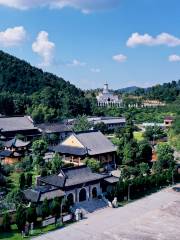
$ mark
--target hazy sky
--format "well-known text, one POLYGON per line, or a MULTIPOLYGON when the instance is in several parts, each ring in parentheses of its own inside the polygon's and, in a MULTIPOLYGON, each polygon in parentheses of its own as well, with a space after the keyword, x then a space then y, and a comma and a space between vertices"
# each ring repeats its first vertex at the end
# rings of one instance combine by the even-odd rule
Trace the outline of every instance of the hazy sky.
POLYGON ((93 88, 102 87, 104 82, 108 82, 111 88, 120 88, 135 85, 145 87, 160 83, 176 80, 180 78, 180 0, 0 0, 0 49, 5 51, 29 62, 33 65, 43 68, 46 71, 50 71, 82 88, 93 88))

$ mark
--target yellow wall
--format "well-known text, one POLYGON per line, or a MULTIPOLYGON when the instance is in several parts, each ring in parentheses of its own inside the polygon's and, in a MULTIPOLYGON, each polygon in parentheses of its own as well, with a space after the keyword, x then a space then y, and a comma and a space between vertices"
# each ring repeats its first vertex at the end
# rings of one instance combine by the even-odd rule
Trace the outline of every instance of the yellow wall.
POLYGON ((72 135, 70 136, 66 139, 66 140, 62 142, 62 145, 77 147, 83 147, 84 149, 84 147, 77 138, 73 135, 72 135))
POLYGON ((19 161, 21 159, 17 158, 12 157, 14 158, 9 157, 5 157, 5 159, 3 161, 4 164, 11 164, 9 165, 19 162, 19 161))

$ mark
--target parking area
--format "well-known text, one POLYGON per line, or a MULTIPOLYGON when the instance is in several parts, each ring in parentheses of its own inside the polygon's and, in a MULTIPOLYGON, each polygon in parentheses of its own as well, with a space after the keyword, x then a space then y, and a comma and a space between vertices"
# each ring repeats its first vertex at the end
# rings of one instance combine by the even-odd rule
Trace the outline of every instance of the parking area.
POLYGON ((168 188, 163 190, 119 208, 117 209, 107 208, 88 215, 88 218, 79 222, 66 227, 35 238, 37 240, 56 240, 60 239, 67 240, 172 240, 180 240, 180 229, 179 225, 180 221, 180 185, 176 185, 176 189, 168 188))

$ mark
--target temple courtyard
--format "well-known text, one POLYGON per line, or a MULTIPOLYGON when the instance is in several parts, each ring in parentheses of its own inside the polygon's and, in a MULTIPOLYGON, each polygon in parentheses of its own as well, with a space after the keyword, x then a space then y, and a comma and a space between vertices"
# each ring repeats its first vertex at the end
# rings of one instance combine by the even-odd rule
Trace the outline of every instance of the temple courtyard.
POLYGON ((77 223, 72 224, 66 227, 35 238, 37 240, 56 240, 60 239, 67 240, 171 240, 169 239, 180 240, 180 229, 179 225, 180 221, 180 184, 173 188, 167 188, 139 200, 135 201, 117 209, 106 208, 87 215, 87 218, 77 223))

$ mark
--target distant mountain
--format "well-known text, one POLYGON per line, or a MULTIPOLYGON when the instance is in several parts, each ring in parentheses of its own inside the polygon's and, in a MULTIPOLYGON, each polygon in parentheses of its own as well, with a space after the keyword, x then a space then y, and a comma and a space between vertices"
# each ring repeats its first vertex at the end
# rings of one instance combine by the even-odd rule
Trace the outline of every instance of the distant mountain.
POLYGON ((117 90, 117 92, 122 93, 132 93, 139 89, 139 87, 135 86, 129 86, 131 87, 122 88, 117 90))

